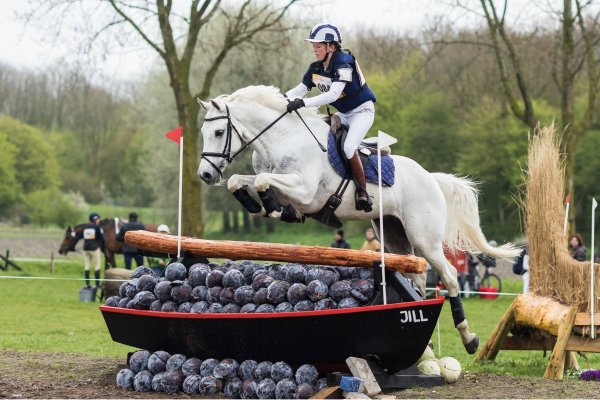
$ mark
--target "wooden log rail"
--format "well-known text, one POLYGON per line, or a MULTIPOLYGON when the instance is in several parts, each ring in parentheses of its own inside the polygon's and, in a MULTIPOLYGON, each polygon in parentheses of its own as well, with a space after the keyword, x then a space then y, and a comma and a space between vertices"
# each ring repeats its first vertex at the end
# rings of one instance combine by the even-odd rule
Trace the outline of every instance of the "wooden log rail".
MULTIPOLYGON (((316 246, 311 246, 271 243, 218 240, 208 240, 186 237, 181 238, 181 250, 195 256, 222 258, 237 260, 245 259, 270 261, 293 262, 308 264, 354 267, 372 267, 374 261, 380 260, 380 253, 373 251, 363 251, 316 246)), ((143 250, 171 254, 177 254, 177 237, 163 234, 145 231, 130 231, 125 234, 125 242, 130 245, 143 250)), ((411 255, 399 255, 385 252, 385 264, 388 269, 404 273, 424 273, 426 269, 426 261, 422 258, 411 255)))

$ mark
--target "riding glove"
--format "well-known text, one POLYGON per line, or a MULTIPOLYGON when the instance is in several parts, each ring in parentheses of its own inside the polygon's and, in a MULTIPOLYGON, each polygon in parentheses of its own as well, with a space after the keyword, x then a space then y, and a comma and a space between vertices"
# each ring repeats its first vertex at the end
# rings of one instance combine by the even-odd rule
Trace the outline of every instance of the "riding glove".
POLYGON ((305 106, 303 99, 296 98, 288 103, 287 106, 287 111, 290 113, 299 109, 305 106))

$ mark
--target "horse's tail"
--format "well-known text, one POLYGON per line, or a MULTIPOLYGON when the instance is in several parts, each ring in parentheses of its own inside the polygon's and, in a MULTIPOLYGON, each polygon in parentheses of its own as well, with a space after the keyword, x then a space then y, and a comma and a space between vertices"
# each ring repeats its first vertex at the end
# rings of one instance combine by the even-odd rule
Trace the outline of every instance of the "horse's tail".
POLYGON ((510 243, 497 247, 493 247, 489 245, 481 229, 478 205, 478 191, 474 182, 466 178, 444 173, 432 173, 443 193, 447 204, 447 218, 444 242, 450 251, 461 250, 476 253, 482 253, 501 258, 515 258, 521 251, 510 243))

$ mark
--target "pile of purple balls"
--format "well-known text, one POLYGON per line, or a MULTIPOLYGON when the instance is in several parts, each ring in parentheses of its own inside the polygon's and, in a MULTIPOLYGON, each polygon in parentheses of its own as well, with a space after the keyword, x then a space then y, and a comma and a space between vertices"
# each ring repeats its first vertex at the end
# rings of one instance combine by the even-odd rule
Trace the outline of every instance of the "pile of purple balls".
POLYGON ((214 395, 222 393, 225 397, 235 399, 308 399, 327 385, 326 378, 319 379, 319 374, 314 366, 307 364, 301 366, 294 371, 289 365, 282 361, 273 363, 267 361, 259 362, 250 359, 240 363, 228 357, 224 360, 189 358, 181 354, 171 355, 164 351, 150 352, 142 349, 131 355, 127 369, 120 370, 116 377, 117 386, 141 392, 156 391, 170 394, 182 391, 189 395, 214 395))
POLYGON ((282 264, 263 264, 248 260, 237 262, 228 260, 221 265, 216 263, 194 264, 188 270, 182 263, 174 262, 167 266, 162 277, 158 278, 149 267, 141 266, 134 271, 132 279, 120 285, 119 296, 111 296, 106 301, 107 306, 145 310, 169 312, 204 313, 263 313, 324 310, 357 307, 368 304, 374 293, 374 283, 371 269, 367 268, 308 266, 294 263, 282 264))

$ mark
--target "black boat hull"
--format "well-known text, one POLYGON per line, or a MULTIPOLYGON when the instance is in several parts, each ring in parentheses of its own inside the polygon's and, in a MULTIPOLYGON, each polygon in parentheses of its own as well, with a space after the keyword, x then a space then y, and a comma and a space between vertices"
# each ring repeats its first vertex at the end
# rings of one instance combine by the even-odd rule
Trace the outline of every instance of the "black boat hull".
POLYGON ((144 311, 103 306, 99 307, 114 341, 142 349, 153 351, 159 350, 199 357, 221 359, 229 357, 240 360, 253 359, 259 361, 285 361, 292 365, 308 363, 319 365, 342 365, 349 356, 363 357, 376 356, 380 365, 391 373, 410 367, 422 354, 431 337, 444 301, 443 296, 435 299, 337 310, 255 314, 199 314, 144 311))

